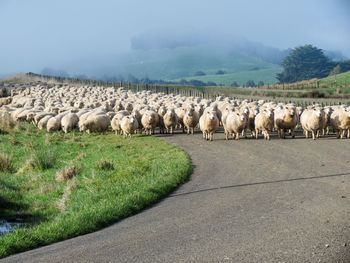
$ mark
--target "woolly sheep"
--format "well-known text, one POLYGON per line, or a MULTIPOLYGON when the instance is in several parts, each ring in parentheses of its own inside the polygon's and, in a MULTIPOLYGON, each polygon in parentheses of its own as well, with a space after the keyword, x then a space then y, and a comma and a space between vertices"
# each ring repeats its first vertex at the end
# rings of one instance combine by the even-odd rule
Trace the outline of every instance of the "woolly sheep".
POLYGON ((350 131, 349 133, 350 125, 350 111, 346 108, 340 108, 333 111, 330 117, 330 121, 331 125, 336 132, 337 138, 339 138, 339 136, 342 140, 345 136, 345 132, 347 131, 347 138, 350 138, 350 131))
POLYGON ((154 130, 158 125, 159 119, 158 115, 155 111, 149 110, 145 112, 142 117, 141 120, 142 125, 145 130, 146 135, 152 135, 153 132, 154 134, 154 130))
POLYGON ((239 140, 240 133, 241 133, 246 129, 248 120, 248 116, 246 113, 242 112, 234 111, 236 112, 232 112, 227 116, 226 121, 226 140, 228 140, 230 135, 237 140, 239 140))
POLYGON ((203 134, 203 137, 204 139, 212 141, 213 139, 213 134, 215 133, 219 126, 219 119, 218 119, 216 111, 212 110, 205 110, 199 121, 200 128, 203 134))
POLYGON ((322 118, 324 114, 322 110, 314 108, 315 109, 305 109, 301 115, 300 118, 300 122, 301 124, 306 138, 308 138, 308 133, 311 132, 312 134, 312 139, 315 140, 317 136, 317 132, 321 127, 322 118))
POLYGON ((68 113, 68 114, 64 116, 61 120, 61 124, 62 130, 66 133, 67 133, 76 127, 79 121, 79 117, 74 113, 68 113))
POLYGON ((290 129, 290 132, 293 139, 295 137, 294 132, 294 130, 297 124, 298 120, 298 115, 296 111, 295 106, 291 105, 286 105, 283 107, 278 107, 276 108, 274 113, 275 123, 275 127, 277 130, 280 137, 284 139, 285 137, 285 132, 290 129))
POLYGON ((258 138, 260 130, 264 136, 264 139, 269 140, 270 140, 270 134, 272 131, 274 127, 274 114, 272 110, 268 108, 263 108, 265 109, 261 109, 259 113, 256 116, 254 121, 255 129, 255 136, 257 140, 258 138))
POLYGON ((123 132, 124 138, 128 137, 127 136, 131 137, 131 135, 134 131, 138 129, 138 123, 136 118, 131 115, 127 116, 125 116, 121 121, 120 125, 123 132))
POLYGON ((198 114, 193 107, 189 107, 186 111, 183 121, 184 125, 185 126, 187 130, 187 134, 189 135, 191 131, 192 135, 193 135, 194 133, 194 129, 197 125, 199 121, 199 117, 198 114))
POLYGON ((111 121, 112 130, 115 131, 116 134, 118 134, 122 132, 121 126, 121 122, 124 117, 129 115, 129 112, 124 110, 116 113, 111 121))
POLYGON ((178 118, 176 113, 175 112, 174 108, 169 108, 163 118, 164 126, 166 130, 167 133, 173 134, 175 128, 178 122, 178 118))
POLYGON ((93 114, 89 115, 87 119, 82 123, 81 128, 82 131, 86 131, 87 133, 96 132, 103 132, 107 131, 111 123, 110 119, 107 114, 103 114, 99 113, 101 114, 93 114))

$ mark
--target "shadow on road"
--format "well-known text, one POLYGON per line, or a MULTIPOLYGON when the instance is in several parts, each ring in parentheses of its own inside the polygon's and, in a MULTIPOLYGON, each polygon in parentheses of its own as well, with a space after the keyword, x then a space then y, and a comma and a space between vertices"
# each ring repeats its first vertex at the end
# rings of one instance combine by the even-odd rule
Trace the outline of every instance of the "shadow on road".
POLYGON ((271 184, 286 182, 309 180, 327 178, 343 176, 350 176, 350 173, 342 173, 342 174, 322 175, 318 176, 308 177, 295 178, 278 180, 261 182, 250 183, 234 185, 217 187, 204 189, 188 192, 170 195, 169 198, 174 197, 180 196, 193 194, 203 192, 219 190, 224 189, 234 188, 250 186, 258 185, 271 184))

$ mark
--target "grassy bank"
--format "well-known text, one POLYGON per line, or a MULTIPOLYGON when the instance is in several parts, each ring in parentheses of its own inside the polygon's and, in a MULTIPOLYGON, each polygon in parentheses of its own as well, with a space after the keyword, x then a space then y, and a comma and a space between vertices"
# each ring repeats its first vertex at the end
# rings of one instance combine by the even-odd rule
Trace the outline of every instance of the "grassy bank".
POLYGON ((0 136, 0 217, 10 222, 26 222, 25 228, 0 237, 0 258, 16 253, 48 244, 97 230, 121 219, 136 213, 168 194, 187 179, 192 170, 189 157, 185 152, 154 137, 136 136, 131 139, 124 139, 111 133, 102 135, 73 132, 68 134, 60 133, 48 134, 44 131, 40 131, 32 125, 23 124, 3 132, 0 136))

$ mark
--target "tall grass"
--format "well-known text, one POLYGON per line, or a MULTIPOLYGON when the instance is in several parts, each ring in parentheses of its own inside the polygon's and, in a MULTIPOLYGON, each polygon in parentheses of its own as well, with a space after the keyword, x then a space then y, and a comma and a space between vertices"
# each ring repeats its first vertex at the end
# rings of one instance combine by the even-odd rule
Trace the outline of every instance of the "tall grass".
POLYGON ((50 149, 44 149, 40 148, 40 149, 34 151, 34 152, 32 156, 32 162, 33 168, 37 169, 41 171, 52 168, 54 166, 56 162, 57 154, 54 150, 50 149))
POLYGON ((10 156, 6 153, 0 153, 0 172, 10 173, 14 171, 13 164, 11 156, 10 156))

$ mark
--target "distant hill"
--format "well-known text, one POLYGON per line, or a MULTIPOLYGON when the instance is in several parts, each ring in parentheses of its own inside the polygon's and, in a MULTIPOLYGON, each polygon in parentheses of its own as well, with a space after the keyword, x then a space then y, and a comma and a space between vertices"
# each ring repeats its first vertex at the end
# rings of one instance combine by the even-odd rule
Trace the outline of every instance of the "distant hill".
MULTIPOLYGON (((260 81, 271 84, 277 83, 276 74, 282 71, 281 64, 283 60, 291 51, 290 49, 284 50, 263 45, 262 43, 250 41, 240 38, 230 38, 220 35, 204 35, 181 34, 163 35, 142 34, 131 38, 131 50, 121 55, 114 55, 94 57, 84 57, 78 61, 74 61, 57 69, 50 67, 45 68, 41 73, 47 75, 55 75, 76 77, 114 81, 128 81, 133 82, 136 78, 140 80, 146 78, 153 80, 178 81, 182 79, 189 80, 198 80, 206 82, 214 82, 219 85, 231 85, 234 81, 241 85, 245 84, 249 80, 256 82, 260 81), (215 74, 222 71, 226 74, 215 74)), ((343 59, 340 52, 328 52, 332 59, 337 60, 343 59)))
MULTIPOLYGON (((264 70, 263 73, 271 75, 264 77, 272 82, 276 82, 275 73, 280 71, 281 67, 279 65, 270 63, 256 57, 244 54, 240 52, 230 51, 225 50, 223 51, 215 49, 211 47, 199 46, 195 47, 179 47, 172 49, 160 49, 143 51, 143 50, 133 51, 132 56, 124 58, 122 75, 131 74, 138 78, 142 78, 146 76, 151 79, 162 79, 167 80, 184 79, 201 79, 194 75, 199 71, 205 72, 206 76, 200 77, 208 81, 213 81, 219 78, 215 75, 218 70, 222 70, 226 73, 218 79, 227 79, 227 74, 231 74, 235 73, 237 77, 240 72, 248 72, 243 75, 251 74, 255 76, 257 71, 264 70)), ((256 78, 252 76, 253 80, 256 78)))
MULTIPOLYGON (((262 81, 266 84, 275 84, 277 81, 275 77, 277 73, 281 72, 281 67, 274 65, 270 65, 270 67, 254 70, 243 71, 239 71, 234 73, 230 73, 222 75, 210 75, 190 77, 184 78, 187 82, 193 79, 199 80, 205 82, 215 82, 219 86, 230 86, 235 81, 239 86, 243 86, 249 80, 253 80, 256 84, 260 81, 262 81)), ((174 81, 181 81, 178 79, 174 81)))

